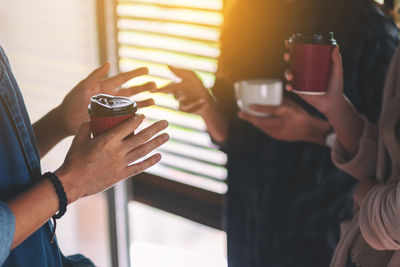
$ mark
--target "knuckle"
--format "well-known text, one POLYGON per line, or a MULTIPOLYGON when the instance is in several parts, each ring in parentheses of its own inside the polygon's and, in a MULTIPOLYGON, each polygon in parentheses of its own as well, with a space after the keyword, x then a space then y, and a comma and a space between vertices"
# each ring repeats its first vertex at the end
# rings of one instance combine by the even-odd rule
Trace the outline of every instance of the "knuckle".
POLYGON ((129 177, 130 176, 131 176, 139 174, 139 173, 143 171, 142 170, 139 166, 141 165, 139 165, 140 163, 136 164, 135 164, 130 167, 129 177))
POLYGON ((137 159, 136 155, 132 153, 131 153, 127 155, 126 160, 127 164, 129 164, 136 161, 137 159))
POLYGON ((157 132, 158 132, 164 129, 165 127, 165 121, 159 121, 157 122, 157 126, 155 130, 157 132))
POLYGON ((105 147, 109 147, 113 142, 115 138, 115 134, 113 133, 109 133, 108 135, 107 133, 107 137, 106 135, 103 142, 103 146, 105 147))
POLYGON ((137 151, 134 153, 140 156, 144 155, 145 153, 146 155, 147 147, 144 145, 141 146, 135 150, 137 151))
POLYGON ((94 144, 95 149, 102 149, 106 146, 107 140, 106 140, 107 138, 103 136, 99 138, 98 138, 94 144))
POLYGON ((148 140, 153 136, 152 132, 148 131, 144 131, 146 132, 143 132, 141 136, 139 136, 139 141, 142 143, 146 141, 147 140, 148 140))
POLYGON ((157 138, 153 139, 151 143, 149 143, 148 151, 149 149, 149 151, 153 150, 158 147, 164 143, 164 139, 163 136, 158 136, 157 138))
POLYGON ((124 149, 123 150, 123 146, 121 149, 117 149, 114 153, 114 154, 118 159, 122 158, 126 156, 126 153, 124 149))

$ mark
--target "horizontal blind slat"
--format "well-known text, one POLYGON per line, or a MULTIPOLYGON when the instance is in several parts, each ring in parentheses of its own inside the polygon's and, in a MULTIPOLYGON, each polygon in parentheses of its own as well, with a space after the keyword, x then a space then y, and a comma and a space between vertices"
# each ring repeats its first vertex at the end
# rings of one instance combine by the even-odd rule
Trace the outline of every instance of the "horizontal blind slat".
POLYGON ((186 40, 181 38, 171 37, 148 33, 134 32, 130 32, 120 31, 118 38, 119 42, 124 45, 138 47, 153 48, 155 49, 183 53, 205 57, 216 58, 219 56, 219 49, 214 45, 210 43, 206 43, 197 41, 186 40))
POLYGON ((214 73, 217 69, 217 64, 216 60, 210 58, 197 56, 193 56, 181 53, 177 53, 162 51, 155 49, 151 49, 134 47, 120 46, 119 53, 120 57, 122 57, 141 60, 156 63, 162 63, 162 64, 175 66, 181 68, 210 72, 214 73))
POLYGON ((181 114, 183 113, 172 109, 168 109, 163 107, 157 106, 153 106, 153 107, 141 110, 141 113, 145 115, 147 119, 154 118, 161 118, 160 113, 164 119, 168 121, 172 124, 178 126, 182 128, 191 129, 198 131, 206 131, 206 127, 205 124, 201 118, 197 116, 184 116, 187 114, 181 114))
MULTIPOLYGON (((209 148, 218 149, 218 148, 211 140, 210 136, 206 132, 193 130, 188 128, 184 128, 173 124, 170 124, 168 128, 164 131, 170 135, 171 139, 184 143, 196 146, 209 148)), ((157 119, 151 120, 147 118, 141 126, 139 130, 143 128, 148 126, 155 121, 162 119, 164 119, 164 115, 160 115, 157 119)))
POLYGON ((125 0, 123 1, 118 1, 122 4, 136 3, 147 4, 164 6, 171 7, 181 7, 199 9, 209 10, 213 10, 217 11, 222 9, 222 2, 217 0, 204 0, 198 1, 200 0, 167 0, 169 1, 163 0, 125 0))
POLYGON ((225 164, 227 159, 225 154, 219 150, 201 147, 197 147, 190 145, 178 142, 171 140, 161 147, 162 151, 173 153, 177 153, 194 159, 196 158, 204 162, 208 162, 221 165, 225 164))
POLYGON ((226 176, 226 169, 208 164, 203 163, 199 161, 194 160, 184 157, 167 153, 168 152, 161 152, 162 158, 161 162, 182 170, 193 173, 214 178, 217 180, 224 180, 226 176))
POLYGON ((140 4, 119 4, 117 10, 117 14, 122 17, 126 17, 139 18, 149 20, 149 19, 156 20, 178 22, 190 23, 211 26, 220 26, 223 20, 221 12, 207 11, 203 11, 190 9, 174 8, 167 8, 163 7, 140 4))
POLYGON ((173 180, 179 182, 187 184, 207 190, 214 192, 220 193, 221 194, 225 194, 227 190, 227 184, 223 183, 205 178, 201 176, 183 172, 169 167, 162 164, 157 164, 147 170, 148 172, 158 176, 173 180))
MULTIPOLYGON (((120 59, 120 71, 129 71, 138 68, 143 67, 147 67, 149 70, 149 75, 141 76, 141 83, 152 81, 156 82, 158 87, 164 86, 172 81, 180 81, 168 68, 166 65, 157 63, 125 58, 120 59)), ((207 88, 211 88, 214 84, 215 80, 215 76, 213 73, 202 71, 195 71, 206 87, 207 88)), ((138 85, 137 79, 135 79, 125 84, 128 86, 138 85)))
POLYGON ((217 42, 219 38, 219 29, 215 27, 208 27, 189 24, 168 22, 164 22, 148 20, 130 19, 121 18, 118 22, 119 29, 126 31, 132 30, 133 31, 139 31, 158 34, 163 35, 173 36, 195 40, 213 42, 217 42))

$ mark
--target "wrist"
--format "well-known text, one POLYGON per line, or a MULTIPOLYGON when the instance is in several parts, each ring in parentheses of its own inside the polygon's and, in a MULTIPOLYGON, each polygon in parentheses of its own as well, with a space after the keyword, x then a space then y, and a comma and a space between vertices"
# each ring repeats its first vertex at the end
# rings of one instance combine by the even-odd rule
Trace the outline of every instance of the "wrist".
POLYGON ((64 138, 65 138, 72 135, 68 130, 68 129, 65 122, 65 116, 63 115, 64 111, 63 110, 62 105, 59 105, 50 112, 53 114, 55 128, 56 126, 58 130, 60 135, 64 138))
POLYGON ((84 193, 79 188, 79 186, 77 186, 76 179, 74 179, 74 175, 69 171, 61 167, 54 172, 55 174, 59 179, 62 184, 68 200, 68 204, 70 204, 74 202, 84 196, 84 193))
POLYGON ((213 113, 214 115, 216 108, 216 104, 215 99, 210 95, 206 95, 208 96, 204 97, 204 108, 199 111, 198 114, 199 115, 204 119, 208 117, 208 116, 212 116, 213 113))
POLYGON ((349 104, 349 103, 346 97, 342 94, 332 99, 331 103, 319 111, 322 113, 328 118, 331 116, 337 116, 338 112, 339 111, 349 104))
POLYGON ((328 121, 313 117, 311 117, 310 123, 308 128, 308 132, 306 136, 308 136, 308 140, 305 140, 319 145, 325 146, 326 144, 326 138, 328 134, 329 134, 331 130, 331 126, 328 121))

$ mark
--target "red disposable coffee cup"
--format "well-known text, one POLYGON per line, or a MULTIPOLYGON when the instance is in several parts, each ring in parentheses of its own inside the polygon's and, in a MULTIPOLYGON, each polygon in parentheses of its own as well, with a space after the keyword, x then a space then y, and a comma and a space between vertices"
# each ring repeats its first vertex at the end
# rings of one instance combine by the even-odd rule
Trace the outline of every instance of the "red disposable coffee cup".
POLYGON ((291 48, 291 68, 293 75, 293 91, 303 94, 320 95, 325 94, 331 73, 332 63, 332 55, 331 57, 332 50, 337 44, 332 32, 328 33, 317 33, 312 35, 294 34, 289 40, 291 48))
POLYGON ((134 116, 137 110, 137 104, 129 98, 118 96, 112 96, 104 94, 99 94, 91 97, 91 101, 88 107, 88 112, 90 116, 90 120, 91 128, 94 138, 95 137, 108 130, 114 127, 120 123, 134 116))

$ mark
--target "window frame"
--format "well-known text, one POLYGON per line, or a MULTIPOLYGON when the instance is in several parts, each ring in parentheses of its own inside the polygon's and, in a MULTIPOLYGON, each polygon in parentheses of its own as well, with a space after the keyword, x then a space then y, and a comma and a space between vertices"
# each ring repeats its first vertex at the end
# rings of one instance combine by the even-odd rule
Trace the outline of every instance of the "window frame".
MULTIPOLYGON (((223 223, 223 210, 225 195, 182 183, 144 172, 128 180, 126 187, 128 196, 128 201, 136 201, 185 218, 216 229, 224 230, 223 223)), ((119 69, 119 63, 117 29, 117 0, 96 0, 99 50, 99 58, 101 63, 108 61, 112 64, 110 73, 117 73, 119 69)))

